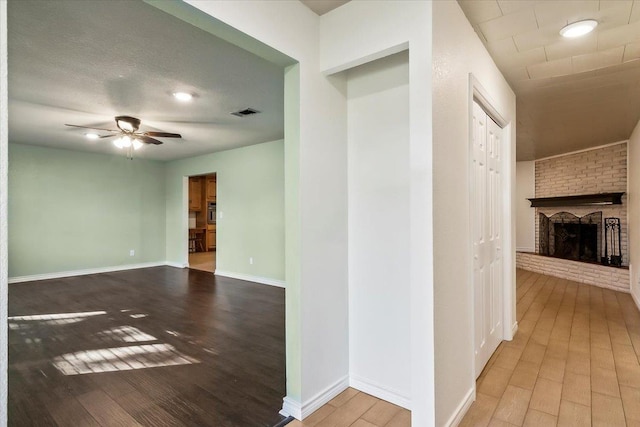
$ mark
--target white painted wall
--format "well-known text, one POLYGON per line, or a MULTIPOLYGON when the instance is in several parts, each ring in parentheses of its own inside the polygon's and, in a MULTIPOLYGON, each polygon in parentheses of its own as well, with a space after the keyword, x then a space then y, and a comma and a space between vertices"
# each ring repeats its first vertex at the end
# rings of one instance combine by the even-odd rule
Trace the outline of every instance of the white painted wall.
POLYGON ((412 425, 417 426, 435 425, 434 396, 433 298, 432 193, 432 151, 431 136, 432 98, 431 75, 432 71, 431 14, 432 3, 421 1, 382 1, 352 1, 321 17, 320 58, 321 70, 328 74, 347 69, 384 57, 410 47, 409 76, 409 206, 408 216, 410 234, 409 241, 409 286, 411 338, 411 387, 412 425))
POLYGON ((628 193, 627 197, 628 205, 628 230, 629 250, 631 277, 631 293, 640 310, 640 166, 640 122, 636 126, 628 142, 628 193))
MULTIPOLYGON (((510 125, 506 135, 515 144, 516 99, 514 94, 494 63, 456 1, 434 1, 433 6, 433 159, 434 252, 435 350, 436 426, 448 425, 469 401, 475 389, 473 358, 473 317, 472 266, 470 224, 469 175, 470 104, 469 73, 473 75, 486 91, 491 103, 510 125)), ((514 257, 515 245, 515 208, 507 204, 504 219, 511 227, 512 238, 502 241, 506 264, 512 262, 504 279, 510 282, 511 302, 515 321, 515 262, 508 259, 514 257)), ((513 177, 506 194, 515 198, 515 148, 504 152, 509 160, 504 177, 513 177)))
POLYGON ((535 197, 535 161, 521 161, 516 163, 516 196, 515 200, 516 210, 516 251, 535 252, 535 209, 530 207, 530 202, 526 199, 535 197))
POLYGON ((227 25, 217 34, 232 41, 237 40, 235 29, 253 38, 243 41, 260 52, 260 44, 266 44, 299 62, 285 71, 285 219, 286 258, 285 277, 287 289, 286 297, 287 393, 285 407, 298 417, 316 401, 347 381, 348 373, 348 300, 347 277, 347 178, 346 105, 344 79, 336 77, 328 79, 319 72, 319 17, 298 1, 202 1, 188 0, 189 4, 227 25))
POLYGON ((410 344, 409 227, 409 59, 406 51, 347 71, 348 116, 349 242, 349 329, 350 379, 353 387, 408 408, 411 394, 410 344))

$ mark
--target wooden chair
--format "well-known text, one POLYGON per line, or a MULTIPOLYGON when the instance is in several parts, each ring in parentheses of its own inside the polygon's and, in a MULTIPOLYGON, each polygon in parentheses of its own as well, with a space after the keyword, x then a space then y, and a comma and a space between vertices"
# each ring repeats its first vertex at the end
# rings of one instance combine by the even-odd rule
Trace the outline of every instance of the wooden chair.
POLYGON ((203 239, 204 231, 195 229, 189 229, 189 252, 191 253, 200 251, 205 252, 203 239))

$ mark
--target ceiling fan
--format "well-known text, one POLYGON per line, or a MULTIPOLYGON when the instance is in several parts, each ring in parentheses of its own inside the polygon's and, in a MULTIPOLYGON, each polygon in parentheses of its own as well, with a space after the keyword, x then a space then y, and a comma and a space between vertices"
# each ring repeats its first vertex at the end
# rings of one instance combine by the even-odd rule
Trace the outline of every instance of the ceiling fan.
POLYGON ((106 135, 90 134, 97 138, 109 138, 119 136, 118 140, 114 140, 114 144, 119 148, 128 148, 128 157, 131 157, 131 149, 137 150, 145 144, 150 144, 159 145, 164 142, 154 138, 181 138, 180 134, 175 133, 148 131, 144 132, 138 131, 141 121, 137 118, 129 116, 116 116, 115 121, 118 129, 110 129, 68 124, 64 126, 108 132, 111 133, 106 135))

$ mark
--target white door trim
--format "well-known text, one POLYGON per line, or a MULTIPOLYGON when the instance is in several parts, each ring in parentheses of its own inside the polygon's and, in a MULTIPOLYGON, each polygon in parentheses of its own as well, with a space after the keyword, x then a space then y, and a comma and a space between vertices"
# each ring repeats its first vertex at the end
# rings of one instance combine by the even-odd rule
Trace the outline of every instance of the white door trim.
MULTIPOLYGON (((515 306, 515 257, 514 246, 515 226, 512 205, 514 187, 513 183, 515 155, 512 138, 512 122, 507 120, 496 103, 492 99, 489 93, 471 72, 469 78, 468 107, 468 121, 469 131, 468 140, 469 160, 467 165, 469 177, 469 190, 473 184, 472 162, 473 144, 473 102, 477 102, 485 111, 503 130, 502 146, 503 150, 502 165, 503 177, 503 221, 502 225, 503 247, 503 324, 502 339, 508 341, 512 340, 517 328, 515 306)), ((472 314, 470 318, 471 326, 470 330, 475 331, 474 319, 475 320, 474 295, 473 291, 467 303, 472 314)), ((473 284, 473 263, 470 263, 468 269, 468 283, 473 284)), ((473 242, 470 238, 468 249, 468 259, 473 260, 473 242)), ((469 230, 472 230, 473 207, 470 202, 469 230)), ((474 350, 475 344, 470 355, 473 365, 473 373, 476 371, 474 350)))

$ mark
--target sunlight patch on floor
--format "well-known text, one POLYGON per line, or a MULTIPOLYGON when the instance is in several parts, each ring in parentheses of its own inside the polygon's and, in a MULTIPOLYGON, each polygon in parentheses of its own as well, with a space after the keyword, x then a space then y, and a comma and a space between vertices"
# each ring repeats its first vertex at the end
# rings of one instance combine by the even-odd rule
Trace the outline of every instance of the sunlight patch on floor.
POLYGON ((130 316, 130 317, 135 319, 147 317, 149 315, 145 314, 133 314, 128 316, 130 316))
POLYGON ((105 372, 125 371, 139 369, 200 363, 199 361, 181 353, 169 344, 150 344, 144 345, 123 347, 82 351, 64 354, 53 359, 53 364, 63 375, 74 375, 105 372))
POLYGON ((12 316, 8 317, 10 329, 15 330, 28 328, 28 323, 33 322, 38 322, 38 324, 49 325, 61 325, 77 323, 82 321, 86 318, 106 314, 106 311, 94 311, 92 312, 60 313, 52 314, 31 315, 21 316, 12 316))
POLYGON ((97 333, 98 336, 111 339, 115 341, 128 342, 128 343, 153 341, 157 340, 157 338, 144 332, 137 328, 130 326, 122 326, 120 327, 114 328, 104 331, 97 333))

